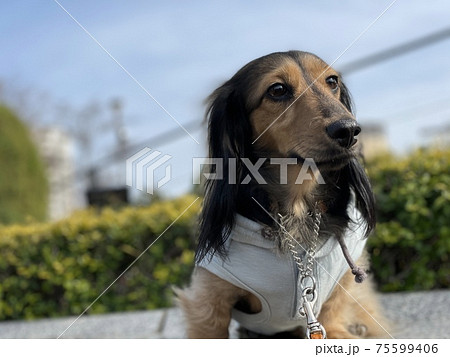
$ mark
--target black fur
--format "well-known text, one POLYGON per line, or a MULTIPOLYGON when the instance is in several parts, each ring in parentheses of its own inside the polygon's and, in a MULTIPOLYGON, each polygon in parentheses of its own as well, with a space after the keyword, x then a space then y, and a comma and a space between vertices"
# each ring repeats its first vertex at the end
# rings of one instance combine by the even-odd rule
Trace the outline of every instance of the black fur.
MULTIPOLYGON (((273 201, 265 189, 264 185, 258 185, 253 179, 249 185, 238 185, 248 173, 246 167, 240 162, 240 158, 250 158, 253 163, 261 156, 252 144, 253 133, 249 118, 251 111, 258 106, 260 102, 250 103, 246 102, 249 95, 250 85, 268 70, 272 70, 282 56, 297 56, 299 52, 288 52, 269 55, 249 63, 210 96, 207 114, 210 157, 223 159, 223 180, 210 180, 206 182, 205 197, 200 222, 200 230, 196 258, 197 262, 213 254, 226 255, 224 244, 234 225, 237 212, 251 219, 273 226, 275 222, 254 202, 253 197, 275 216, 277 212, 273 212, 273 201), (237 184, 230 184, 228 180, 229 158, 235 158, 237 166, 237 184)), ((357 157, 352 157, 344 167, 337 171, 328 171, 324 176, 327 185, 322 185, 315 194, 316 198, 323 200, 327 207, 321 227, 321 235, 342 234, 347 226, 349 219, 346 211, 352 190, 354 193, 357 206, 367 224, 367 236, 375 226, 375 214, 373 193, 363 167, 357 157)), ((352 113, 352 101, 347 88, 341 83, 340 102, 352 113)), ((314 203, 310 202, 311 210, 314 203)), ((210 172, 214 172, 213 166, 210 172)))

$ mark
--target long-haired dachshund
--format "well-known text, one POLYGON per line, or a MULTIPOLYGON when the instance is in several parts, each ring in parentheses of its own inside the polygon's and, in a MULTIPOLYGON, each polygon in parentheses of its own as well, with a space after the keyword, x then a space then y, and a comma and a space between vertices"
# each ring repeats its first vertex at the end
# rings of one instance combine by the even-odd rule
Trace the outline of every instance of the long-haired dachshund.
POLYGON ((370 281, 359 284, 366 277, 365 270, 354 263, 367 267, 364 251, 365 239, 375 226, 374 200, 369 181, 361 164, 355 138, 361 130, 353 116, 350 95, 339 74, 318 57, 307 52, 292 51, 270 54, 248 63, 210 96, 207 112, 210 158, 221 158, 221 167, 212 164, 203 204, 195 268, 190 287, 176 291, 186 320, 188 338, 228 338, 231 318, 237 319, 246 337, 290 337, 339 338, 384 337, 386 332, 370 281))

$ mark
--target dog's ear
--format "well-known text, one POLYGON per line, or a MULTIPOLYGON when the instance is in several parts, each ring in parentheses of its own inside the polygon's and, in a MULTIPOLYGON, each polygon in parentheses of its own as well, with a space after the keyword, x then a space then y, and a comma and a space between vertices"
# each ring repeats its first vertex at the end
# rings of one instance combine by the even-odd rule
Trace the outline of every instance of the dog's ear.
POLYGON ((365 234, 367 237, 375 227, 376 223, 375 200, 369 179, 366 174, 363 166, 358 158, 352 158, 346 168, 348 171, 348 179, 349 185, 353 190, 355 194, 356 206, 361 213, 367 225, 365 234))
POLYGON ((346 108, 350 113, 353 113, 353 105, 351 95, 348 89, 344 83, 345 82, 341 82, 340 85, 340 100, 341 102, 346 108))
MULTIPOLYGON (((376 223, 375 206, 375 200, 369 179, 366 174, 362 162, 364 157, 360 153, 360 157, 351 159, 349 163, 346 167, 349 186, 352 188, 355 194, 356 204, 357 207, 367 224, 366 235, 367 237, 375 227, 376 223)), ((354 109, 350 92, 344 83, 341 81, 340 88, 340 100, 347 109, 352 113, 354 109)))
POLYGON ((207 112, 208 130, 208 134, 210 153, 210 157, 246 157, 251 147, 251 127, 246 110, 246 104, 244 99, 244 95, 234 88, 234 85, 228 83, 217 89, 209 98, 209 106, 207 112))
MULTIPOLYGON (((222 256, 226 254, 224 244, 234 225, 236 206, 238 199, 239 184, 243 177, 243 169, 240 158, 248 157, 251 149, 252 132, 246 109, 244 97, 232 83, 228 82, 217 90, 209 97, 209 106, 207 112, 209 148, 211 158, 218 158, 222 160, 223 174, 223 179, 208 179, 205 184, 206 189, 200 223, 200 228, 196 258, 197 263, 210 253, 209 257, 216 253, 222 256)), ((214 173, 217 169, 214 164, 208 172, 214 173)))

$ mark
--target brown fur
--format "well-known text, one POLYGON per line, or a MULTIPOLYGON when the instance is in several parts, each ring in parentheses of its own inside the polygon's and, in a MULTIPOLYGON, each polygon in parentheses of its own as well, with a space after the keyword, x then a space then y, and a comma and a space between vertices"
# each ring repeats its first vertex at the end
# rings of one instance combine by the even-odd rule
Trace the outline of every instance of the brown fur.
POLYGON ((202 268, 196 268, 192 277, 191 287, 183 290, 175 289, 180 305, 185 315, 187 326, 187 334, 189 338, 229 338, 229 333, 228 329, 231 318, 231 311, 235 304, 240 300, 247 300, 252 307, 252 311, 256 312, 261 310, 261 305, 258 299, 251 294, 219 278, 215 275, 202 268))
MULTIPOLYGON (((327 136, 326 127, 342 118, 354 120, 350 103, 342 99, 342 91, 347 90, 343 85, 336 90, 331 90, 325 79, 332 76, 340 75, 315 55, 299 52, 285 54, 274 54, 254 61, 241 69, 231 80, 215 91, 211 97, 212 104, 210 108, 210 141, 211 155, 224 148, 240 146, 234 142, 241 132, 237 131, 227 135, 237 123, 224 126, 224 120, 236 119, 239 115, 234 113, 228 118, 221 117, 218 107, 233 101, 237 95, 232 83, 246 83, 241 111, 246 113, 251 128, 253 147, 244 146, 243 154, 249 154, 244 150, 251 150, 255 157, 291 157, 312 158, 320 164, 318 169, 334 173, 347 164, 351 158, 356 156, 354 147, 340 148, 327 136), (292 100, 277 101, 268 97, 268 88, 275 83, 287 84, 292 90, 292 100), (229 95, 226 101, 220 101, 225 94, 229 95)), ((232 309, 237 306, 250 314, 261 311, 261 302, 250 293, 223 280, 202 268, 195 268, 190 287, 183 290, 176 289, 178 300, 186 319, 188 338, 227 338, 232 309)), ((329 338, 385 337, 386 333, 382 326, 386 323, 380 314, 371 281, 356 285, 353 275, 348 271, 322 307, 319 319, 326 329, 329 338)), ((306 229, 308 218, 306 214, 318 197, 331 195, 337 186, 321 191, 316 181, 306 181, 302 184, 295 184, 300 166, 288 165, 288 181, 286 185, 277 184, 280 167, 271 165, 261 168, 261 174, 269 182, 263 188, 270 201, 268 208, 275 217, 278 212, 293 222, 288 229, 303 230, 296 238, 307 244, 302 237, 311 236, 311 230, 306 229)), ((331 213, 326 220, 331 228, 344 225, 342 218, 333 218, 331 213)), ((212 211, 202 219, 205 227, 219 212, 212 211)), ((321 227, 321 239, 327 239, 335 232, 321 227)), ((205 255, 212 246, 200 252, 205 255)), ((236 200, 244 200, 243 195, 238 195, 236 200)), ((293 333, 301 337, 299 330, 293 333)), ((209 205, 215 197, 210 196, 209 205)), ((227 194, 219 190, 218 195, 227 194)), ((334 204, 331 196, 329 205, 334 204)), ((330 174, 331 180, 337 175, 330 174)))
MULTIPOLYGON (((335 288, 330 297, 324 304, 318 319, 326 329, 328 338, 385 338, 389 337, 387 321, 381 313, 374 289, 372 280, 366 281, 362 284, 355 284, 354 277, 349 270, 342 278, 339 283, 340 285, 335 288)), ((365 254, 359 261, 360 265, 368 260, 365 254)))

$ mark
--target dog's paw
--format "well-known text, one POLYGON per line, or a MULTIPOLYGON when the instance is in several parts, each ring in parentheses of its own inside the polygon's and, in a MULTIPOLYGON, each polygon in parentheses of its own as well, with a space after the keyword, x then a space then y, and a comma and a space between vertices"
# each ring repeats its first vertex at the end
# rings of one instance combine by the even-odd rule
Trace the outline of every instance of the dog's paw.
POLYGON ((355 324, 348 326, 348 328, 349 332, 356 336, 360 337, 364 337, 367 336, 368 330, 367 326, 363 324, 355 324))

